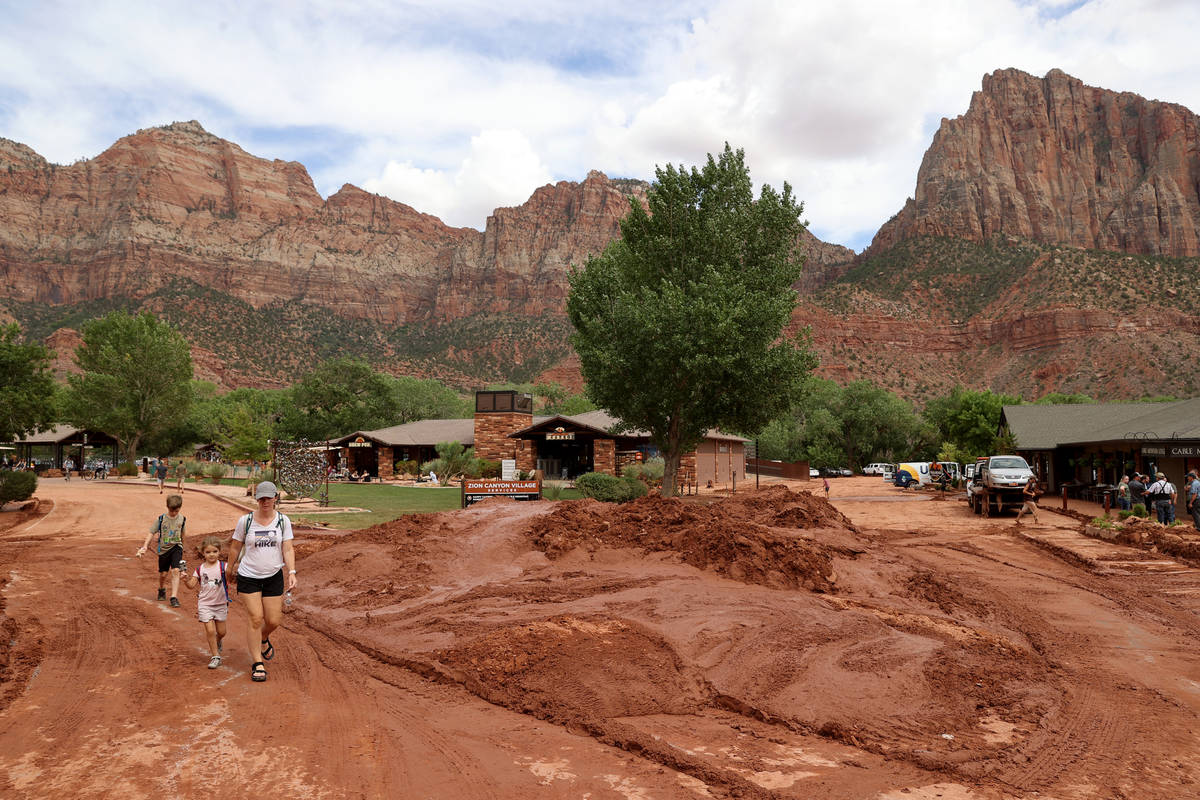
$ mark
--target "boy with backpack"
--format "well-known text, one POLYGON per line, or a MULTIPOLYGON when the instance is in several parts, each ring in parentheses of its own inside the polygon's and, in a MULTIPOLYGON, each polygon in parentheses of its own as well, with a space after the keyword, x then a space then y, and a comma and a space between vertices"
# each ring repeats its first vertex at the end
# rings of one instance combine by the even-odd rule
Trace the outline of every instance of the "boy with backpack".
POLYGON ((177 596, 181 570, 186 563, 183 557, 183 539, 186 519, 180 512, 183 500, 182 495, 172 494, 166 497, 167 512, 159 517, 151 526, 145 542, 137 552, 137 556, 141 557, 147 550, 151 542, 157 535, 157 546, 159 577, 158 600, 166 600, 166 582, 169 573, 171 581, 170 605, 175 608, 180 606, 177 596))

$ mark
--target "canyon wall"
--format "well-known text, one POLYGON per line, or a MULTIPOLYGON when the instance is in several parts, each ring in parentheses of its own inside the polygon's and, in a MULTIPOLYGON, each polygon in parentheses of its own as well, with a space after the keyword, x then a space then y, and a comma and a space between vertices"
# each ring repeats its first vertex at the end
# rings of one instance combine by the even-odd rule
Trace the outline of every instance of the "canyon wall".
POLYGON ((1200 117, 1181 106, 1088 86, 1056 69, 1041 79, 1013 68, 986 75, 966 114, 943 121, 925 155, 917 177, 915 195, 876 235, 869 251, 885 250, 903 239, 924 235, 962 237, 979 241, 995 235, 1017 236, 1045 243, 1168 256, 1200 256, 1200 117))

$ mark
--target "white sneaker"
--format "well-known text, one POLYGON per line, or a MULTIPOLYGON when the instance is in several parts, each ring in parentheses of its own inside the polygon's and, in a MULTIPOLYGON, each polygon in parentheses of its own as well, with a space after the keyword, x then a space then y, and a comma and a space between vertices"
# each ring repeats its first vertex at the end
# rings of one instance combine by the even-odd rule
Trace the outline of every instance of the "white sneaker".
POLYGON ((210 660, 208 664, 208 669, 214 669, 218 668, 222 664, 222 660, 220 656, 213 656, 210 660))

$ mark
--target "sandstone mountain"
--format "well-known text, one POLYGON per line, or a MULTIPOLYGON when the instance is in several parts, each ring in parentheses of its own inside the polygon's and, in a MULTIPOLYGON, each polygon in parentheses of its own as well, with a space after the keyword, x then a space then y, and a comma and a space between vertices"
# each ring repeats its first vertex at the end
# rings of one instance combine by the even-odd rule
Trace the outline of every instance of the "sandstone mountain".
MULTIPOLYGON (((592 172, 582 181, 543 186, 519 207, 496 209, 483 230, 453 228, 406 205, 348 186, 323 200, 301 164, 260 159, 190 122, 145 130, 122 139, 96 158, 67 166, 51 164, 24 145, 0 139, 0 319, 16 319, 31 334, 58 346, 63 370, 82 323, 115 308, 152 310, 188 335, 199 374, 224 386, 285 386, 322 357, 355 353, 394 373, 435 377, 465 389, 494 381, 552 379, 577 389, 581 380, 567 342, 566 272, 618 236, 618 220, 648 185, 592 172)), ((960 383, 1035 396, 1050 391, 1084 392, 1103 398, 1199 393, 1193 355, 1200 347, 1200 310, 1192 284, 1200 266, 1200 145, 1196 115, 1178 106, 1090 87, 1056 70, 1042 78, 1006 69, 986 76, 966 115, 942 123, 918 173, 915 194, 861 255, 806 234, 802 243, 808 258, 794 325, 810 325, 824 374, 842 380, 868 378, 918 400, 960 383)))
POLYGON ((1185 107, 1091 87, 1057 69, 1040 78, 1009 68, 986 75, 965 116, 943 120, 919 168, 915 196, 878 232, 870 248, 876 252, 918 235, 954 236, 980 241, 996 235, 1016 236, 1042 243, 1177 257, 1200 255, 1200 118, 1185 107))

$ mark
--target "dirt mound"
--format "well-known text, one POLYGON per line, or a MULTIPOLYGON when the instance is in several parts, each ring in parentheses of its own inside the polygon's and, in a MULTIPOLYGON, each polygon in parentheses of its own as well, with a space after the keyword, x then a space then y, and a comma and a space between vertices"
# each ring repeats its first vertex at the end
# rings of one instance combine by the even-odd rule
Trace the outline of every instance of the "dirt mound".
POLYGON ((648 552, 670 552, 696 568, 711 570, 740 581, 786 588, 804 588, 822 592, 832 591, 832 554, 853 555, 850 551, 793 534, 777 528, 823 527, 838 530, 854 530, 849 521, 822 499, 780 488, 706 505, 653 495, 619 506, 592 501, 568 501, 529 526, 527 535, 551 560, 579 547, 587 549, 636 547, 648 552))
POLYGON ((629 620, 561 615, 552 618, 499 628, 456 648, 434 653, 439 662, 461 674, 464 685, 491 702, 563 724, 630 716, 693 713, 707 702, 707 690, 702 680, 685 667, 678 655, 661 637, 629 620))

